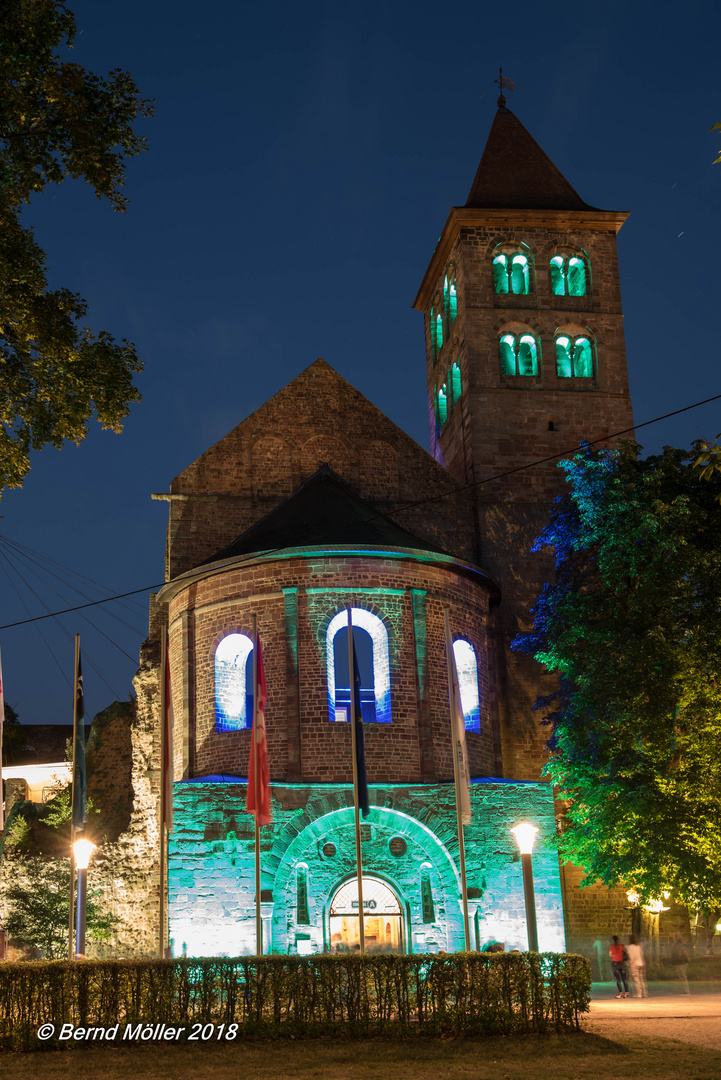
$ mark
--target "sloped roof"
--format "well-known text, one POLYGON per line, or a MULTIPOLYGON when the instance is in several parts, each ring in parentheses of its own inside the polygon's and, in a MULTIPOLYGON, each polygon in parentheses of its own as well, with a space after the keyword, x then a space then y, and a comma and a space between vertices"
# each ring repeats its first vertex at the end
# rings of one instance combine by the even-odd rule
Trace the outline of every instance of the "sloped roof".
POLYGON ((478 169, 465 206, 469 208, 584 210, 594 209, 583 200, 515 115, 505 107, 505 98, 499 98, 499 106, 478 169))
POLYGON ((328 545, 368 547, 387 547, 422 550, 448 554, 442 549, 406 530, 394 522, 392 518, 380 516, 378 511, 356 493, 325 463, 291 495, 224 549, 204 561, 203 565, 236 556, 280 549, 328 545))

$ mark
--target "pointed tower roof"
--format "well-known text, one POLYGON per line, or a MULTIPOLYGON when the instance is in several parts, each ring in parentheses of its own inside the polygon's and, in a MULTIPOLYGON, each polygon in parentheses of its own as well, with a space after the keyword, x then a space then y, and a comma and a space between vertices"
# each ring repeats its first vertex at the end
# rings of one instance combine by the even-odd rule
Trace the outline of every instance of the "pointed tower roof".
POLYGON ((582 199, 520 121, 505 105, 505 98, 501 97, 485 149, 465 206, 469 208, 584 210, 594 209, 582 199))
POLYGON ((228 546, 204 561, 205 564, 238 556, 273 550, 323 545, 365 547, 399 547, 403 549, 417 549, 445 554, 441 548, 403 528, 359 496, 327 464, 323 464, 300 488, 228 546))

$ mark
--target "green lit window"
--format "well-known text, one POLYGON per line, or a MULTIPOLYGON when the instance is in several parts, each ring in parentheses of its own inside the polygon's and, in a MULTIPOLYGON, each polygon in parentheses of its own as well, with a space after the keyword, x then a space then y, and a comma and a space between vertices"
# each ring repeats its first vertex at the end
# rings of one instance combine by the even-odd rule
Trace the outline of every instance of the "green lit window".
POLYGON ((431 869, 428 864, 423 864, 421 868, 421 892, 422 914, 422 921, 427 924, 435 922, 435 912, 430 873, 431 869))
POLYGON ((449 304, 450 320, 451 324, 454 322, 457 315, 457 289, 455 280, 450 281, 449 296, 449 304))
POLYGON ((555 255, 550 261, 552 295, 560 296, 585 296, 587 291, 587 281, 586 266, 584 260, 578 256, 555 255))
POLYGON ((435 316, 435 347, 437 352, 440 351, 443 345, 443 321, 440 313, 435 316))
POLYGON ((573 339, 566 335, 557 335, 556 340, 556 360, 557 374, 559 378, 592 378, 594 374, 593 351, 591 343, 587 337, 581 336, 573 339))
POLYGON ((461 373, 459 365, 456 361, 452 366, 451 373, 452 404, 454 404, 460 399, 462 392, 461 373))
POLYGON ((431 348, 433 361, 435 361, 437 352, 436 347, 435 320, 435 311, 434 307, 431 307, 429 324, 430 328, 430 334, 431 348))
POLYGON ((441 427, 445 424, 448 416, 448 397, 447 386, 444 382, 438 393, 438 408, 439 420, 441 427))
POLYGON ((508 254, 498 254, 493 260, 495 293, 504 294, 527 295, 529 291, 529 261, 527 256, 519 253, 508 254))
POLYGON ((310 919, 308 899, 308 867, 304 864, 299 864, 297 871, 297 899, 296 920, 298 925, 310 925, 310 919))
POLYGON ((499 345, 502 375, 511 376, 519 375, 526 376, 533 376, 538 374, 538 361, 537 344, 535 338, 529 334, 518 335, 512 334, 506 334, 501 337, 499 345))

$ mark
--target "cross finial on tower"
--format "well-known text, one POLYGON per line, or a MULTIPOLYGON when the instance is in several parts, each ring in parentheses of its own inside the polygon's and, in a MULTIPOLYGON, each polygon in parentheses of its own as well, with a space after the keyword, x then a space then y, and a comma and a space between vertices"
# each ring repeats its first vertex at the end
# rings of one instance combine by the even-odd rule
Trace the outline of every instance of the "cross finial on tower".
POLYGON ((502 90, 507 89, 512 92, 515 91, 515 83, 508 78, 503 76, 502 67, 499 67, 499 79, 493 81, 499 86, 500 94, 498 101, 498 108, 504 108, 506 104, 506 100, 502 90))

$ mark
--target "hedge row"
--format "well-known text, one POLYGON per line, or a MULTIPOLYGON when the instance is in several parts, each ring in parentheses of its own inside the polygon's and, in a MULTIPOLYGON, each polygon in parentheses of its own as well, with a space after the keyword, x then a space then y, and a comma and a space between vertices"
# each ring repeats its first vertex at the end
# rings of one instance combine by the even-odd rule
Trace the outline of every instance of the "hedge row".
MULTIPOLYGON (((238 1025, 234 1032, 239 1036, 400 1035, 541 1033, 578 1026, 579 1015, 587 1010, 592 971, 586 957, 564 954, 490 954, 462 953, 438 956, 352 955, 287 956, 141 961, 22 962, 0 964, 0 1048, 29 1050, 50 1046, 78 1046, 78 1041, 57 1038, 64 1024, 106 1030, 119 1023, 115 1042, 162 1040, 161 1024, 186 1028, 174 1040, 185 1040, 197 1025, 238 1025), (43 1023, 55 1026, 55 1036, 41 1043, 36 1033, 43 1023), (140 1022, 147 1026, 143 1039, 136 1032, 140 1022), (147 1035, 152 1024, 156 1035, 147 1035)), ((88 1038, 96 1044, 105 1036, 94 1031, 88 1038)))

